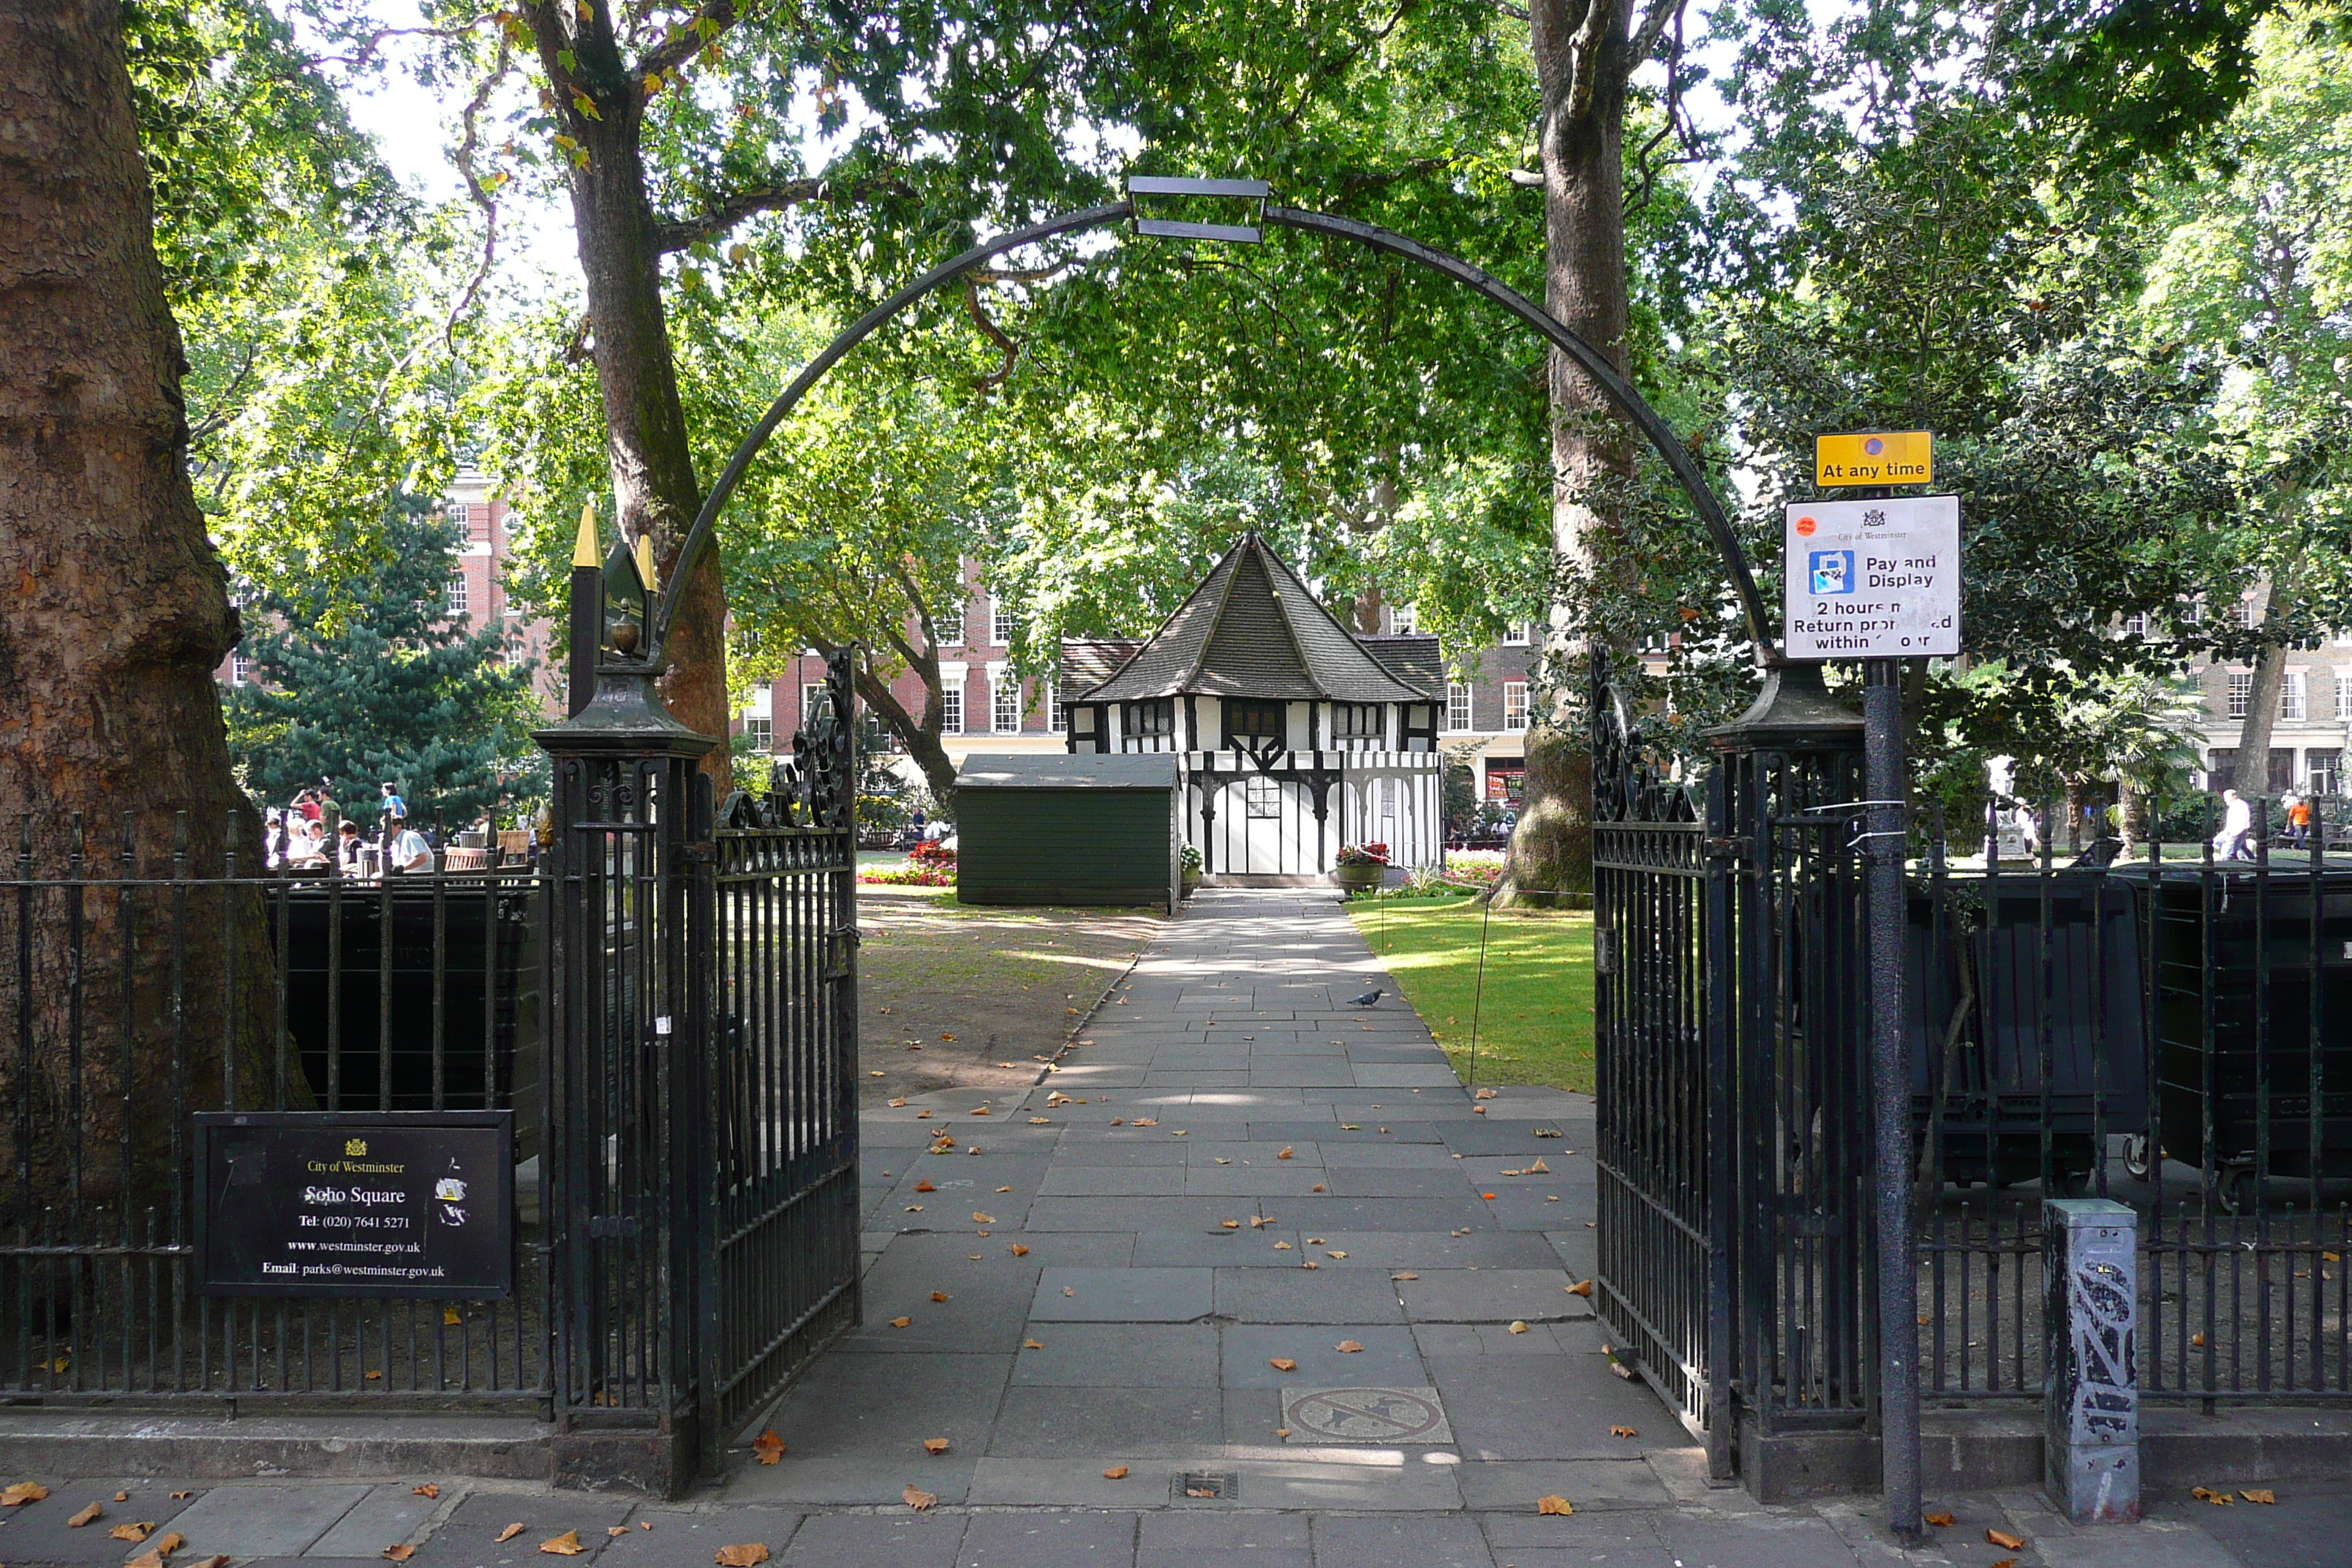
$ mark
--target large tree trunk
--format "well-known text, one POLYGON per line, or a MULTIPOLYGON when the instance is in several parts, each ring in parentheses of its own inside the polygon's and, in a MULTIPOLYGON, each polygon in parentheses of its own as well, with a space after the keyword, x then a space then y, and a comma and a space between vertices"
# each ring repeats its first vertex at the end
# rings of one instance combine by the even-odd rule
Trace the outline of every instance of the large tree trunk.
MULTIPOLYGON (((685 535, 701 504, 662 293, 661 252, 646 187, 641 144, 644 103, 601 16, 569 37, 558 9, 541 5, 530 15, 548 79, 592 89, 598 116, 583 113, 576 100, 559 102, 559 113, 586 158, 570 175, 577 248, 583 274, 614 499, 622 531, 631 539, 650 535, 664 582, 674 572, 685 535), (557 57, 574 52, 578 69, 567 70, 557 57)), ((670 668, 660 685, 667 704, 681 722, 720 739, 728 733, 724 631, 726 605, 718 550, 713 544, 689 583, 666 644, 670 668)), ((723 744, 708 754, 701 764, 721 792, 731 786, 730 756, 723 744)))
MULTIPOLYGON (((1623 0, 1534 0, 1528 11, 1543 114, 1539 133, 1547 229, 1546 309, 1623 370, 1629 312, 1624 255, 1622 144, 1627 52, 1623 0)), ((1499 903, 1550 903, 1559 892, 1591 888, 1591 787, 1590 748, 1582 732, 1576 629, 1569 607, 1555 606, 1545 661, 1553 696, 1528 732, 1523 805, 1495 897, 1499 903)), ((1556 555, 1591 569, 1598 535, 1610 525, 1581 500, 1594 481, 1631 471, 1632 456, 1623 427, 1597 384, 1556 351, 1549 363, 1554 498, 1552 530, 1556 555)))
MULTIPOLYGON (((2279 640, 2263 642, 2254 665, 2248 708, 2242 721, 2231 784, 2242 795, 2250 797, 2269 795, 2269 752, 2285 674, 2286 648, 2279 640)), ((2284 584, 2275 579, 2263 586, 2262 601, 2257 612, 2265 625, 2278 619, 2274 608, 2284 596, 2284 584)))
POLYGON ((908 711, 886 681, 861 667, 856 679, 860 697, 906 748, 909 757, 920 769, 935 801, 951 810, 957 784, 957 766, 944 749, 941 738, 944 707, 940 691, 936 660, 926 678, 926 707, 920 716, 908 711))
MULTIPOLYGON (((23 822, 36 879, 66 876, 87 813, 87 875, 169 877, 183 820, 187 875, 254 874, 261 868, 259 820, 233 779, 213 669, 236 639, 236 619, 185 472, 184 360, 152 245, 152 211, 122 54, 121 11, 110 0, 0 7, 0 44, 13 62, 0 92, 0 556, 8 561, 8 592, 0 597, 0 808, 12 867, 23 822)), ((176 999, 171 899, 162 892, 34 894, 27 931, 15 895, 0 905, 0 1011, 29 1007, 31 1038, 0 1054, 0 1132, 8 1141, 5 1215, 38 1225, 45 1206, 86 1238, 151 1205, 173 1228, 170 1158, 186 1134, 170 1122, 176 1082, 195 1107, 268 1104, 265 1046, 274 1027, 272 966, 257 893, 213 886, 188 897, 176 999)))

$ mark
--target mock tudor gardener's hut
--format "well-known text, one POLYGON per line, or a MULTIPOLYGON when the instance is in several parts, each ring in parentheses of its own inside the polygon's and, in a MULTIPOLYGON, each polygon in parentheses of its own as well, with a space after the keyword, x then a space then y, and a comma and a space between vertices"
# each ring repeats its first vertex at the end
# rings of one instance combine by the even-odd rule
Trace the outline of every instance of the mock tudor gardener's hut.
POLYGON ((1211 881, 1276 882, 1314 879, 1331 869, 1342 844, 1385 843, 1396 866, 1435 867, 1442 856, 1442 760, 1435 742, 1445 678, 1434 637, 1361 637, 1348 630, 1255 532, 1237 542, 1152 637, 1139 641, 1065 639, 1060 671, 1067 710, 1071 752, 1174 752, 1178 763, 1181 827, 1211 881))

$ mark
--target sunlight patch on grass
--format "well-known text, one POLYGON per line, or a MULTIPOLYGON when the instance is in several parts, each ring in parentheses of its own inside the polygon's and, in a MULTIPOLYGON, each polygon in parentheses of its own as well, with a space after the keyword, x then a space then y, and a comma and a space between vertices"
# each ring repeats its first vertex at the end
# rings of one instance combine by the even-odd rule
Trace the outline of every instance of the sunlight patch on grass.
POLYGON ((1392 899, 1350 902, 1349 913, 1465 1079, 1483 1084, 1539 1084, 1590 1092, 1593 1087, 1592 915, 1588 911, 1486 914, 1473 898, 1392 899), (1479 978, 1482 926, 1486 944, 1483 985, 1479 978), (1477 1034, 1474 1080, 1472 1044, 1474 1018, 1477 1034))

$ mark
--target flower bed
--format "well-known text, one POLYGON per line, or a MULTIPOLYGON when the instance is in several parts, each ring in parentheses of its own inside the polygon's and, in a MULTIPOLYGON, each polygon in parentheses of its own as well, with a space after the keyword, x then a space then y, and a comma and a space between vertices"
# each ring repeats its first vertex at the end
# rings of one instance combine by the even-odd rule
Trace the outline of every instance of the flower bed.
POLYGON ((858 873, 858 881, 870 884, 933 887, 952 887, 956 880, 956 851, 936 843, 923 843, 910 851, 905 866, 866 868, 858 873))

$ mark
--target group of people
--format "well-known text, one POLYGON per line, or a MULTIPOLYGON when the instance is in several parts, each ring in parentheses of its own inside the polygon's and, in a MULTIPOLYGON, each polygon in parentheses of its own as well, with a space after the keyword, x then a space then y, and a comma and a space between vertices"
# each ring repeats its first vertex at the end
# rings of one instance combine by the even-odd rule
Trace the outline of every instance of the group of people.
MULTIPOLYGON (((2257 857, 2252 841, 2252 805, 2232 787, 2222 792, 2223 816, 2221 826, 2211 843, 2218 857, 2224 860, 2254 860, 2257 857)), ((2289 790, 2279 796, 2282 817, 2279 829, 2281 844, 2293 847, 2307 847, 2311 840, 2314 820, 2313 804, 2308 797, 2289 790)))
POLYGON ((363 834, 358 823, 346 816, 326 780, 318 787, 301 789, 286 807, 268 807, 265 814, 268 864, 271 868, 369 879, 379 875, 430 871, 433 868, 433 850, 423 834, 409 825, 406 805, 394 782, 381 783, 377 827, 373 838, 363 834))

